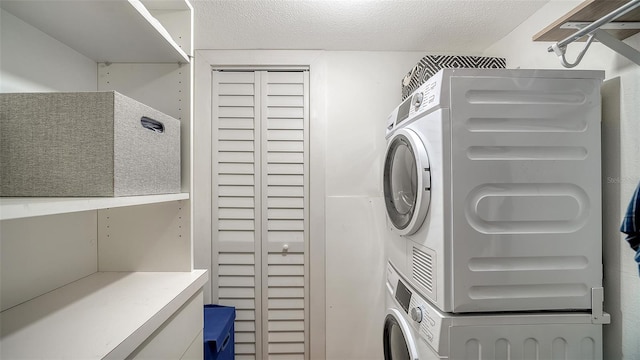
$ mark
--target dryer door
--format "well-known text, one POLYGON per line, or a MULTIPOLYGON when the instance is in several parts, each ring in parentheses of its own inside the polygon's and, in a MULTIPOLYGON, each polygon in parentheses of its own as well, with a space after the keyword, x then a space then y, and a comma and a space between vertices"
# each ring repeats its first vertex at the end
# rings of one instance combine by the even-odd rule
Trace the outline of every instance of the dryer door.
POLYGON ((398 310, 394 309, 389 309, 385 320, 383 332, 383 338, 384 360, 418 360, 419 358, 417 348, 408 325, 398 310))
POLYGON ((430 175, 429 158, 425 147, 420 138, 412 129, 401 129, 396 131, 389 140, 386 152, 383 177, 383 186, 387 215, 394 229, 401 235, 410 235, 416 232, 423 223, 429 208, 430 198, 430 175))

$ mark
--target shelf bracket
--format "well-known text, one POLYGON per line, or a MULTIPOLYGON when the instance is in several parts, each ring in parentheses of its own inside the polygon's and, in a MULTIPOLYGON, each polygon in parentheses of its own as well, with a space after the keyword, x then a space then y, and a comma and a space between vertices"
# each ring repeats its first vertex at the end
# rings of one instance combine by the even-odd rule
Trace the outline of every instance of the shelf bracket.
POLYGON ((624 56, 638 65, 640 65, 640 51, 628 45, 612 36, 603 29, 610 28, 622 28, 629 29, 638 28, 640 23, 622 23, 608 24, 613 20, 635 9, 640 7, 640 0, 632 0, 624 5, 598 20, 591 23, 568 23, 562 26, 565 28, 578 28, 579 30, 574 34, 548 48, 548 52, 554 52, 559 58, 563 66, 569 68, 577 66, 593 41, 597 40, 606 46, 624 56), (583 37, 588 35, 587 43, 584 48, 579 54, 575 62, 571 63, 567 62, 565 54, 566 54, 567 45, 583 37))

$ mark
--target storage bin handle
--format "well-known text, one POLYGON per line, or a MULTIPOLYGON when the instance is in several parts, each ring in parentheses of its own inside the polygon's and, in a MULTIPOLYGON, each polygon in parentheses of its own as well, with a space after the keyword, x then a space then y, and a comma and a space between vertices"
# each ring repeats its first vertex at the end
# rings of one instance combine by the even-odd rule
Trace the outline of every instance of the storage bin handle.
POLYGON ((164 127, 163 123, 154 119, 144 116, 142 116, 140 121, 142 126, 147 129, 151 130, 158 133, 164 133, 165 128, 164 127))

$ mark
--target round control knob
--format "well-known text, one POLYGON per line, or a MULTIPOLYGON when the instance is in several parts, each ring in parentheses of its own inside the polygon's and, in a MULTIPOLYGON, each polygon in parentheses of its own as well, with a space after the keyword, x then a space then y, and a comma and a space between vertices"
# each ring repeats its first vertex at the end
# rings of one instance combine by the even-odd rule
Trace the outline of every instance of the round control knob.
POLYGON ((410 312, 411 318, 415 321, 419 323, 423 320, 423 312, 422 308, 418 307, 413 307, 410 312))
POLYGON ((413 98, 413 106, 417 109, 419 108, 422 103, 423 98, 423 94, 420 92, 418 93, 416 93, 413 98))

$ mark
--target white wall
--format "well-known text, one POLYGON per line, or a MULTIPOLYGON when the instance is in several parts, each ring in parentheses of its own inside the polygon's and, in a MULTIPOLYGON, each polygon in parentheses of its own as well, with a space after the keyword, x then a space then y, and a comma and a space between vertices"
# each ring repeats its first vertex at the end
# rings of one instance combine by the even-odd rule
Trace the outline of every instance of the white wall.
POLYGON ((400 80, 424 54, 415 52, 327 52, 326 104, 327 108, 326 171, 327 196, 326 203, 326 359, 382 359, 382 327, 385 313, 383 281, 385 265, 384 250, 385 216, 382 197, 382 159, 385 147, 384 130, 386 117, 401 101, 400 80))
MULTIPOLYGON (((640 291, 640 281, 637 264, 633 261, 634 253, 627 245, 622 234, 618 230, 629 200, 640 178, 640 107, 637 102, 640 97, 640 66, 631 62, 599 43, 594 42, 577 69, 596 69, 605 71, 606 79, 603 89, 603 212, 604 216, 603 234, 605 309, 612 317, 611 324, 604 327, 604 359, 640 359, 640 302, 638 298, 640 291)), ((536 68, 562 68, 556 56, 546 51, 550 43, 531 42, 532 36, 582 1, 551 1, 506 37, 487 49, 485 55, 507 57, 507 67, 536 68)), ((582 42, 569 45, 570 54, 566 57, 571 63, 582 46, 582 42)), ((624 41, 640 51, 640 33, 624 41)))
MULTIPOLYGON (((2 253, 0 268, 2 291, 0 301, 2 310, 93 273, 98 268, 97 247, 97 215, 95 211, 2 221, 0 234, 2 253)), ((97 64, 91 60, 4 10, 0 10, 0 92, 79 91, 97 91, 97 64)))
POLYGON ((0 43, 2 47, 0 54, 0 92, 77 91, 97 91, 97 64, 92 60, 80 54, 66 45, 56 40, 4 10, 0 10, 0 43))
POLYGON ((387 116, 401 101, 401 80, 424 54, 415 52, 326 52, 327 70, 327 153, 327 196, 380 196, 382 181, 380 174, 384 149, 386 145, 384 128, 387 116))

